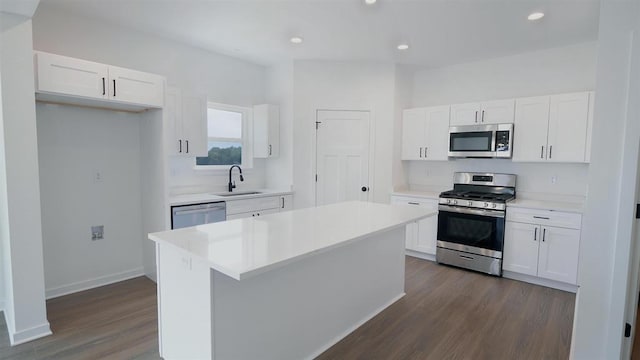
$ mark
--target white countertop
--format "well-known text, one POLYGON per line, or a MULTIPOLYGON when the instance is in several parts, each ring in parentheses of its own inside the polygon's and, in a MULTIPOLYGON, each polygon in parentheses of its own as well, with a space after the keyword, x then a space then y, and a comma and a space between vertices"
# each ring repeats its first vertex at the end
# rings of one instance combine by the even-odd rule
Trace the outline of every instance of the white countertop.
MULTIPOLYGON (((256 191, 260 194, 254 194, 231 196, 221 196, 215 194, 220 194, 220 192, 216 193, 206 193, 188 194, 169 196, 169 206, 185 205, 210 202, 227 201, 265 197, 294 194, 292 191, 284 190, 262 189, 248 190, 250 191, 256 191)), ((236 190, 237 194, 246 190, 236 190)))
POLYGON ((584 211, 584 202, 570 202, 554 201, 535 199, 517 198, 509 203, 507 203, 507 207, 523 208, 532 209, 547 210, 569 212, 578 213, 582 214, 584 211))
POLYGON ((246 218, 168 231, 149 234, 149 239, 164 245, 170 245, 209 263, 210 267, 237 280, 241 280, 314 254, 347 244, 354 241, 431 216, 438 212, 422 208, 354 201, 265 215, 258 218, 246 218))

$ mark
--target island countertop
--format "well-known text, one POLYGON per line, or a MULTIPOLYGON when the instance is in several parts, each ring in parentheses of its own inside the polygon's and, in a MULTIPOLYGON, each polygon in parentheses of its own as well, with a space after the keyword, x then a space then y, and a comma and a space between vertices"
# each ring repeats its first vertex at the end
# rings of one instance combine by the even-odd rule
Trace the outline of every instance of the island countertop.
POLYGON ((246 218, 168 231, 148 234, 150 239, 162 245, 168 245, 207 262, 211 268, 237 280, 241 280, 300 259, 350 243, 371 235, 389 230, 436 214, 436 212, 424 208, 354 201, 271 214, 259 217, 246 218))

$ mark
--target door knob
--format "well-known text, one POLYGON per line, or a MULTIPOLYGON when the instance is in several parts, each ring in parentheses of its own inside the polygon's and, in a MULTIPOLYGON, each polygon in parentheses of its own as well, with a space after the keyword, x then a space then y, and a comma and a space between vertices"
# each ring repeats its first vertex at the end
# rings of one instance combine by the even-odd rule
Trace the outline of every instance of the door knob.
POLYGON ((368 191, 368 187, 364 186, 361 188, 362 193, 363 192, 367 192, 368 191))

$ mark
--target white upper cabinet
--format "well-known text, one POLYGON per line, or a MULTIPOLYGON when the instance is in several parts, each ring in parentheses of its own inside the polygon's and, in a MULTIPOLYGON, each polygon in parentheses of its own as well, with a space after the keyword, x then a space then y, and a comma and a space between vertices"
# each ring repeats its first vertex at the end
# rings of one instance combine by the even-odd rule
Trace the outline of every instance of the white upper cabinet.
POLYGON ((279 156, 279 142, 280 132, 279 107, 274 105, 266 104, 253 106, 253 127, 254 137, 253 150, 255 158, 267 158, 279 156))
POLYGON ((481 103, 467 103, 465 104, 461 104, 451 105, 451 111, 450 126, 471 125, 479 125, 479 114, 481 111, 481 103))
POLYGON ((586 149, 588 116, 589 110, 589 92, 578 93, 555 95, 551 96, 550 102, 548 144, 549 148, 548 153, 548 160, 555 162, 584 162, 586 149))
POLYGON ((36 51, 34 57, 36 76, 35 88, 38 100, 53 101, 64 103, 119 108, 133 110, 142 110, 146 108, 162 108, 164 101, 164 78, 158 75, 107 65, 69 57, 36 51))
POLYGON ((590 115, 590 92, 575 93, 516 99, 516 116, 514 128, 514 148, 513 161, 528 162, 539 162, 543 161, 573 163, 588 162, 590 149, 589 121, 590 115))
POLYGON ((402 122, 402 160, 423 160, 423 149, 425 140, 426 126, 426 108, 416 108, 414 109, 407 109, 403 111, 402 122))
POLYGON ((437 106, 439 107, 420 108, 403 110, 402 160, 447 160, 448 146, 448 136, 449 118, 450 110, 449 106, 437 106))
POLYGON ((163 79, 156 75, 128 69, 113 66, 109 66, 109 90, 108 94, 110 99, 116 101, 137 104, 142 104, 154 107, 162 107, 164 95, 163 90, 163 79))
POLYGON ((514 133, 514 148, 512 161, 529 162, 537 162, 546 161, 547 143, 548 125, 550 102, 550 96, 542 96, 540 97, 523 98, 516 100, 514 133))
POLYGON ((480 103, 471 103, 451 105, 451 117, 450 126, 471 125, 514 123, 514 105, 515 101, 511 99, 503 100, 487 101, 480 103))
POLYGON ((40 52, 36 52, 35 58, 36 70, 36 91, 42 92, 67 94, 69 95, 97 99, 106 99, 108 88, 108 66, 103 64, 62 56, 40 52))
POLYGON ((169 155, 175 155, 193 157, 208 155, 207 136, 207 101, 205 96, 200 96, 184 94, 177 88, 167 88, 166 103, 164 110, 167 123, 167 149, 169 155))
POLYGON ((506 100, 487 101, 482 103, 482 107, 479 116, 479 123, 484 124, 495 124, 514 123, 514 113, 515 99, 508 99, 506 100))

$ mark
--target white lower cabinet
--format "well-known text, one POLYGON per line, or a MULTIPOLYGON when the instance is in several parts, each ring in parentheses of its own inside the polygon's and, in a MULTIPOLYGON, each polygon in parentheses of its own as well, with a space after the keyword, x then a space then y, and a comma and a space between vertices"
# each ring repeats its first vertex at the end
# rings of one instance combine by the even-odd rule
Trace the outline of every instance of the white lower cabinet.
POLYGON ((577 285, 577 275, 580 239, 580 222, 569 223, 564 220, 569 217, 580 216, 575 214, 543 210, 530 210, 508 209, 505 230, 505 238, 503 258, 503 269, 517 273, 577 285), (520 220, 528 216, 531 220, 530 224, 509 220, 514 218, 520 220), (552 226, 556 222, 560 224, 573 226, 577 228, 552 226))
POLYGON ((236 219, 261 216, 273 213, 290 210, 292 207, 293 199, 293 195, 281 195, 277 196, 272 196, 249 199, 236 200, 226 201, 226 220, 232 220, 236 219))
MULTIPOLYGON (((436 254, 437 232, 437 214, 427 218, 407 225, 406 232, 406 249, 432 255, 436 254)), ((427 208, 431 210, 437 211, 438 207, 438 200, 415 197, 392 196, 391 201, 392 204, 402 204, 427 208)))

